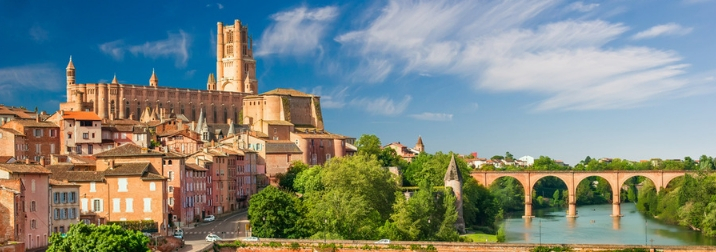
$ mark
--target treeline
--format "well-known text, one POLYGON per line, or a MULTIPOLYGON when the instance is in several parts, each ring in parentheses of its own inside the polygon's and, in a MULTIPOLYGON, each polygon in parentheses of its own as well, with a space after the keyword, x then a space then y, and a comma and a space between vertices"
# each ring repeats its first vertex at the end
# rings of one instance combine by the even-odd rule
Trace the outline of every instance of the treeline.
MULTIPOLYGON (((358 155, 331 159, 323 165, 310 167, 302 163, 294 163, 280 180, 279 187, 267 187, 250 199, 249 213, 253 234, 258 237, 367 240, 386 238, 396 240, 417 240, 456 241, 460 240, 455 224, 458 216, 452 191, 444 188, 443 178, 453 153, 419 154, 411 164, 406 163, 389 148, 381 149, 379 139, 372 135, 364 135, 357 141, 358 155), (408 200, 398 184, 406 179, 414 191, 408 200), (390 173, 386 166, 395 166, 404 173, 402 178, 390 173)), ((463 215, 466 227, 495 234, 495 222, 501 212, 497 201, 488 189, 479 185, 469 175, 470 169, 462 159, 456 159, 457 166, 463 177, 463 215)))
POLYGON ((677 224, 702 232, 706 235, 712 237, 716 237, 716 174, 709 174, 701 173, 694 176, 688 174, 683 177, 676 178, 671 182, 667 188, 663 188, 657 193, 654 184, 649 180, 645 180, 642 187, 638 192, 638 198, 637 209, 643 213, 648 214, 668 223, 677 224))

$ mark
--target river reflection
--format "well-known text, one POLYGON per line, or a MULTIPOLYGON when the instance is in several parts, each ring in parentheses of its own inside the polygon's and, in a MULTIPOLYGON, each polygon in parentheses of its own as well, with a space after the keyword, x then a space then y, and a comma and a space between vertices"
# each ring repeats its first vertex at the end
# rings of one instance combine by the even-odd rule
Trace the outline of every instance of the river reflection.
POLYGON ((716 245, 716 239, 703 236, 700 232, 696 232, 680 226, 665 224, 651 218, 647 218, 636 210, 635 203, 622 203, 621 208, 623 217, 615 218, 610 216, 612 209, 611 204, 577 207, 578 218, 566 218, 566 209, 544 209, 534 210, 535 218, 531 219, 524 219, 517 213, 505 220, 506 239, 508 243, 539 243, 564 244, 614 244, 637 245, 651 244, 658 245, 716 245))

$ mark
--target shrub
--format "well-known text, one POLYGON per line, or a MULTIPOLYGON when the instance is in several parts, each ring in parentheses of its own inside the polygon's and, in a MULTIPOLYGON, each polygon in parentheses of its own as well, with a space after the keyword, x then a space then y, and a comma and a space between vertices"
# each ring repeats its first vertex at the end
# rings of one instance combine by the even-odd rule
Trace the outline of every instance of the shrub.
POLYGON ((426 250, 431 251, 437 251, 437 249, 431 244, 427 245, 427 246, 426 250))

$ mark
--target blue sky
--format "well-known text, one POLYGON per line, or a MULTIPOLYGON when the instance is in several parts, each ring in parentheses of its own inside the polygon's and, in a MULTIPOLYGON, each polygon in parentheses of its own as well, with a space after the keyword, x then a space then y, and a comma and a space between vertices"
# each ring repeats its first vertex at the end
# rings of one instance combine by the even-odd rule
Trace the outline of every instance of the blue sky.
POLYGON ((716 83, 716 14, 716 1, 703 0, 665 1, 349 1, 233 1, 227 2, 177 1, 0 1, 0 103, 55 112, 65 95, 64 69, 71 54, 77 69, 77 83, 110 82, 115 73, 121 83, 147 84, 153 68, 157 72, 160 86, 205 89, 208 74, 215 71, 216 22, 232 23, 235 18, 247 25, 253 37, 260 93, 277 88, 292 88, 321 96, 326 128, 332 132, 357 137, 365 133, 376 134, 385 143, 399 141, 412 147, 420 134, 428 151, 478 152, 482 158, 510 151, 514 155, 548 156, 574 164, 585 157, 619 157, 633 160, 707 155, 716 156, 713 133, 716 83))

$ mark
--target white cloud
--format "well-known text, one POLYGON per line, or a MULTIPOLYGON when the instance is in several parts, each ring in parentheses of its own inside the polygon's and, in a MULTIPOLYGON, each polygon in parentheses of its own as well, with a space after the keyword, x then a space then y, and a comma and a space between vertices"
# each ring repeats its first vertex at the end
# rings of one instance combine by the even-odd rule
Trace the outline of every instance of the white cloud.
POLYGON ((304 7, 300 7, 289 11, 276 13, 271 16, 274 22, 263 33, 259 41, 257 55, 280 54, 302 55, 322 50, 320 42, 324 35, 328 26, 338 14, 338 8, 334 6, 328 6, 326 7, 311 9, 304 7))
MULTIPOLYGON (((557 4, 553 1, 491 2, 467 1, 449 2, 431 1, 405 2, 392 0, 365 27, 339 35, 334 39, 343 45, 344 54, 361 60, 351 77, 362 76, 366 82, 384 82, 393 73, 422 75, 436 73, 461 76, 476 88, 504 92, 529 92, 545 96, 533 106, 535 110, 596 109, 611 109, 637 106, 645 102, 684 88, 689 83, 682 78, 688 65, 680 62, 681 58, 676 52, 644 47, 615 46, 606 44, 622 37, 630 29, 626 25, 599 20, 569 20, 548 22, 538 26, 531 25, 535 17, 557 4)), ((597 7, 582 4, 581 9, 597 7)))
POLYGON ((175 65, 178 67, 185 67, 189 57, 189 48, 191 41, 190 35, 181 30, 177 33, 168 32, 168 38, 164 40, 152 41, 137 45, 128 45, 122 40, 118 40, 105 43, 99 45, 100 50, 111 56, 116 60, 122 60, 124 56, 125 52, 129 52, 136 56, 142 55, 142 56, 154 59, 161 57, 171 57, 175 58, 175 65))
POLYGON ((331 92, 327 93, 323 92, 323 86, 315 86, 310 93, 321 97, 321 107, 330 109, 337 108, 343 108, 346 104, 346 99, 348 95, 348 87, 334 88, 331 92))
POLYGON ((18 66, 12 67, 0 68, 0 100, 12 100, 12 96, 16 91, 29 90, 41 90, 56 91, 61 90, 64 86, 63 77, 61 74, 65 72, 60 68, 56 68, 49 64, 36 64, 34 65, 18 66))
POLYGON ((568 6, 567 7, 568 10, 575 11, 584 12, 588 12, 599 6, 599 4, 595 3, 588 4, 584 4, 584 3, 580 1, 571 4, 568 6))
POLYGON ((47 40, 49 38, 48 31, 44 29, 37 24, 35 24, 30 28, 29 33, 32 39, 36 42, 40 43, 47 40))
POLYGON ((649 29, 638 33, 633 36, 632 35, 632 39, 636 40, 652 38, 659 36, 666 35, 678 36, 685 35, 691 32, 694 28, 687 27, 683 27, 675 23, 666 23, 668 24, 659 25, 652 27, 649 29))
POLYGON ((451 121, 454 115, 450 114, 441 113, 437 113, 423 112, 425 113, 417 114, 413 114, 409 116, 411 117, 419 120, 436 121, 451 121))
POLYGON ((399 103, 390 98, 386 97, 371 98, 367 98, 355 99, 351 100, 350 105, 366 111, 372 114, 383 115, 397 115, 402 113, 407 107, 412 99, 412 96, 406 95, 399 103))

